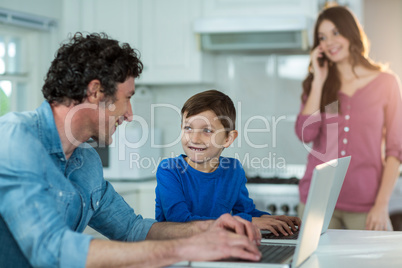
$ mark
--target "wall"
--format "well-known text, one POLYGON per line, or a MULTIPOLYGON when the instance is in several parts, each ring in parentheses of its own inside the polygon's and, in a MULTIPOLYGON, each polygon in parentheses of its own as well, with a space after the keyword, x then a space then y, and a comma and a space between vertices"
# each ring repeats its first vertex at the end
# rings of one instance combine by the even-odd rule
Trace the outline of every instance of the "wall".
POLYGON ((385 0, 381 1, 373 0, 364 0, 363 26, 371 44, 371 50, 370 55, 374 60, 385 63, 388 63, 390 68, 401 78, 402 76, 402 33, 401 29, 402 23, 402 1, 398 0, 385 0))
MULTIPOLYGON (((293 126, 295 119, 291 117, 298 112, 299 98, 301 91, 301 79, 280 79, 277 75, 275 79, 270 79, 266 74, 266 68, 275 68, 269 64, 271 58, 276 57, 276 73, 280 68, 280 55, 229 55, 215 55, 215 82, 210 85, 197 85, 165 86, 151 87, 156 103, 168 103, 180 110, 187 98, 201 91, 214 88, 224 91, 236 102, 241 101, 243 121, 237 123, 239 127, 244 127, 247 121, 252 115, 261 116, 268 118, 273 115, 280 116, 286 116, 287 119, 278 123, 276 148, 272 148, 273 140, 272 131, 263 138, 263 133, 254 135, 255 144, 267 143, 269 147, 265 149, 254 149, 249 146, 245 146, 244 131, 241 147, 237 141, 234 147, 230 148, 223 153, 232 157, 236 153, 242 156, 249 152, 260 158, 268 155, 269 152, 276 153, 276 158, 283 156, 288 164, 303 164, 308 150, 300 145, 295 137, 293 126), (227 72, 235 72, 235 79, 230 79, 227 72), (250 67, 250 61, 254 61, 254 67, 250 67), (243 62, 248 62, 245 67, 241 67, 243 62), (233 62, 231 68, 229 62, 233 62), (237 66, 233 70, 233 65, 237 66)), ((370 55, 374 60, 390 64, 391 69, 402 78, 402 33, 400 29, 402 22, 402 0, 387 0, 383 1, 371 0, 364 0, 361 6, 363 10, 357 11, 358 15, 371 42, 371 51, 370 55)), ((182 153, 181 145, 177 138, 179 134, 180 119, 176 111, 156 113, 156 125, 163 129, 165 143, 176 141, 175 145, 164 149, 164 156, 166 157, 182 153)), ((289 72, 303 71, 308 64, 296 66, 292 63, 287 68, 295 67, 289 72)), ((260 121, 257 127, 262 128, 260 121)))
POLYGON ((210 89, 217 89, 229 95, 235 104, 237 112, 236 128, 239 132, 239 136, 232 146, 224 151, 223 155, 238 158, 248 170, 255 170, 262 167, 280 169, 292 165, 304 165, 306 161, 307 150, 296 137, 294 127, 296 116, 299 110, 301 89, 301 81, 306 75, 309 56, 305 53, 292 55, 265 53, 218 53, 214 54, 215 81, 211 84, 205 85, 160 86, 151 88, 155 103, 164 104, 170 108, 162 108, 155 113, 156 125, 163 129, 164 139, 164 144, 173 144, 164 149, 164 157, 170 157, 182 153, 182 148, 180 142, 180 116, 179 111, 187 99, 198 92, 210 89))

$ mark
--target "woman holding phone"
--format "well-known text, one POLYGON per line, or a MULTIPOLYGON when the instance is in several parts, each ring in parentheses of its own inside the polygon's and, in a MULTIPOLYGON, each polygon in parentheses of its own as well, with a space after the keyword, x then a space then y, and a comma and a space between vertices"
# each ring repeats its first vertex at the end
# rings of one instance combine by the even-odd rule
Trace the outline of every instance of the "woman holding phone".
POLYGON ((299 185, 300 200, 299 217, 303 212, 313 172, 315 166, 331 159, 352 155, 351 162, 329 228, 334 229, 339 228, 377 230, 392 230, 388 209, 389 200, 399 174, 399 166, 402 159, 402 106, 399 79, 381 65, 372 61, 368 56, 368 41, 358 21, 346 7, 337 6, 323 10, 318 16, 314 31, 314 42, 310 57, 309 73, 303 82, 302 104, 295 126, 296 134, 303 143, 312 143, 305 174, 299 185))

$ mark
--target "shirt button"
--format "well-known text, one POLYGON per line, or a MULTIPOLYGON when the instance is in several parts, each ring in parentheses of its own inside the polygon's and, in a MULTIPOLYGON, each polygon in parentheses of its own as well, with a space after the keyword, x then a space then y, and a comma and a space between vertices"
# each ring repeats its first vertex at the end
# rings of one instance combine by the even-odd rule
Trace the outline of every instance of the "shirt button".
POLYGON ((346 115, 345 118, 347 120, 349 120, 350 119, 350 115, 346 115))
POLYGON ((86 205, 84 201, 83 206, 84 208, 86 205))
POLYGON ((60 190, 59 195, 61 198, 63 195, 63 194, 60 190))
POLYGON ((344 156, 345 155, 345 151, 341 151, 341 155, 344 156))
POLYGON ((97 200, 96 205, 99 206, 99 201, 98 202, 97 200))
POLYGON ((60 158, 61 161, 65 161, 65 159, 64 158, 60 158))
POLYGON ((344 145, 345 143, 346 145, 348 141, 345 137, 343 140, 344 145))
POLYGON ((349 127, 345 127, 344 130, 345 132, 349 132, 350 128, 349 130, 349 127))

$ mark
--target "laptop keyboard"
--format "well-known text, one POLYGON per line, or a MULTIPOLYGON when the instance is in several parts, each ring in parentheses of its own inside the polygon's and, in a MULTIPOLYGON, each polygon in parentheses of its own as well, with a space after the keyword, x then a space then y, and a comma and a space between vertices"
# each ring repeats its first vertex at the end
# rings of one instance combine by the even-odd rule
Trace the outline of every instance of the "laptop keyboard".
POLYGON ((283 262, 293 255, 295 250, 295 245, 261 245, 260 244, 259 249, 262 255, 260 262, 265 263, 281 263, 283 262))
POLYGON ((294 231, 292 235, 290 235, 286 236, 281 233, 279 233, 279 236, 274 235, 276 234, 270 233, 263 233, 262 236, 263 239, 287 239, 294 240, 298 239, 299 231, 299 230, 295 231, 294 231))

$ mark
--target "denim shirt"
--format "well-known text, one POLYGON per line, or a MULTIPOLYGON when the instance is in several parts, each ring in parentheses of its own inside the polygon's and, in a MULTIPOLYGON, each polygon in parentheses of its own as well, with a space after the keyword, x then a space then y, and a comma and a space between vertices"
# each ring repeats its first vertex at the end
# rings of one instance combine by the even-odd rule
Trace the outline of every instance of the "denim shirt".
POLYGON ((0 212, 23 253, 33 266, 44 267, 85 267, 90 241, 94 238, 82 233, 86 226, 90 226, 110 239, 125 241, 133 241, 144 240, 150 228, 155 221, 150 219, 143 219, 141 215, 136 215, 134 211, 103 177, 102 165, 99 157, 94 149, 84 143, 74 151, 70 158, 66 161, 50 105, 46 101, 35 111, 19 113, 10 113, 0 118, 0 131, 2 139, 0 143, 0 212))

